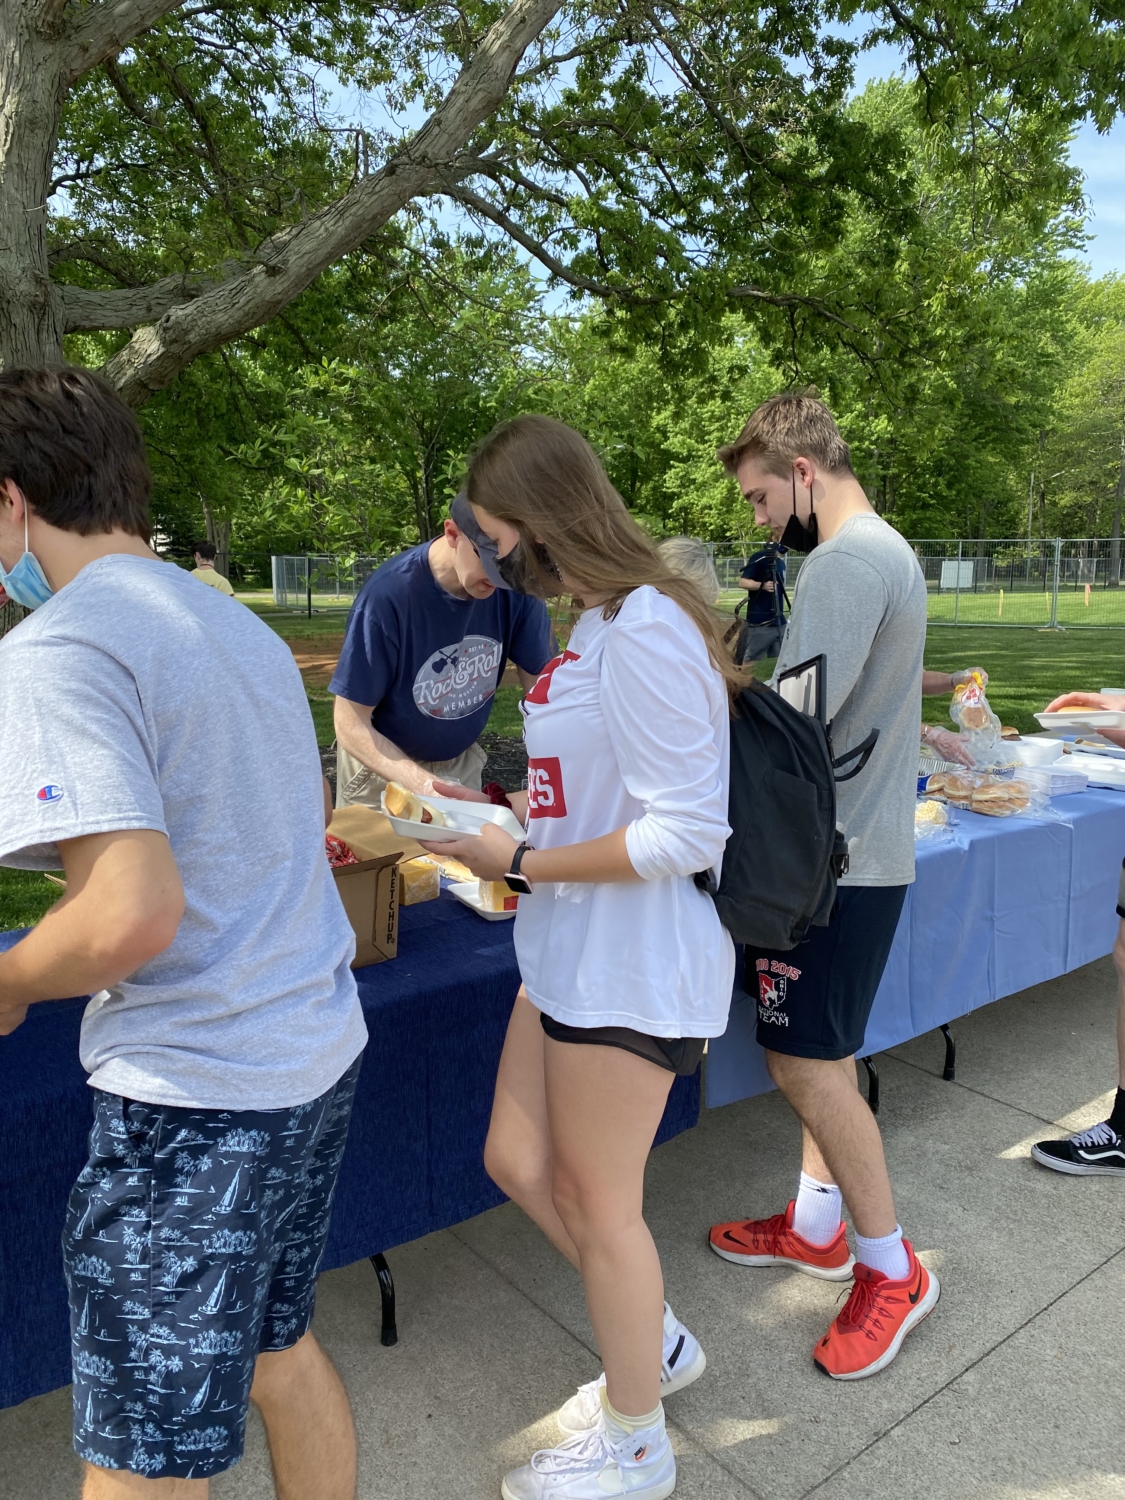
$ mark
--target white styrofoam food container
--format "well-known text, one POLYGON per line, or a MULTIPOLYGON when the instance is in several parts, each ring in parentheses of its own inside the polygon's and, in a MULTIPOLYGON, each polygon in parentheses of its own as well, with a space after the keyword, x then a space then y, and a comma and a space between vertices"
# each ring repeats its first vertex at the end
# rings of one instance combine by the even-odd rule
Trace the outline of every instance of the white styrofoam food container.
POLYGON ((1050 765, 1064 756, 1064 741, 1060 739, 1041 737, 1035 737, 1006 742, 1004 746, 1005 751, 1009 751, 1023 766, 1035 766, 1050 765))
POLYGON ((525 837, 525 831, 509 808, 492 804, 470 802, 433 796, 423 799, 449 816, 451 826, 441 827, 396 817, 387 811, 384 792, 381 797, 381 806, 396 834, 408 838, 435 843, 456 841, 467 836, 479 836, 483 823, 494 823, 519 841, 525 837))
POLYGON ((505 921, 514 919, 517 910, 495 911, 484 907, 480 900, 479 881, 453 883, 448 886, 449 893, 482 917, 490 921, 505 921))
POLYGON ((1071 709, 1051 713, 1039 712, 1034 715, 1043 728, 1050 731, 1089 732, 1097 733, 1104 729, 1125 730, 1125 710, 1071 709))

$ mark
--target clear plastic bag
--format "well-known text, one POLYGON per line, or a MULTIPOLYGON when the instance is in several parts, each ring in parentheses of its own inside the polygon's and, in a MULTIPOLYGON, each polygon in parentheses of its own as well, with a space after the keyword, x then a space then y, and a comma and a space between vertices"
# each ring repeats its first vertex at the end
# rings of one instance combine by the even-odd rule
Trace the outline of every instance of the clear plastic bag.
POLYGON ((978 768, 1011 762, 1012 757, 1001 749, 1001 722, 989 705, 982 676, 974 670, 966 683, 959 684, 954 692, 950 707, 950 716, 957 725, 965 741, 965 747, 978 768))
POLYGON ((966 810, 993 817, 1019 816, 1054 821, 1065 821, 1051 806, 1049 798, 1040 786, 1013 776, 999 776, 979 771, 959 771, 938 773, 928 778, 925 795, 966 810))

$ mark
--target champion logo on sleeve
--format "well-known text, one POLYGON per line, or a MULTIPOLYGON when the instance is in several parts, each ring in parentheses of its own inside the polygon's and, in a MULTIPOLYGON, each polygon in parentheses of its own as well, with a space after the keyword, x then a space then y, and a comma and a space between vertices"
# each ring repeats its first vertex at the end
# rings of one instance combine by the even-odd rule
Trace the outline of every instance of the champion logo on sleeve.
POLYGON ((63 798, 65 794, 64 789, 59 785, 52 782, 48 782, 40 787, 36 793, 36 799, 41 804, 55 803, 63 798))

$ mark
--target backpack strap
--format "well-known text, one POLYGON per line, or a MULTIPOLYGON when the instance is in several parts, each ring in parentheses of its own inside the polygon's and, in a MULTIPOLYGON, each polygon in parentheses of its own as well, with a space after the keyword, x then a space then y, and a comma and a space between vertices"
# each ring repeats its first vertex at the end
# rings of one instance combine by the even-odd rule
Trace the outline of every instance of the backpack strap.
MULTIPOLYGON (((879 737, 879 729, 874 727, 859 744, 831 761, 833 771, 858 758, 858 763, 845 774, 835 776, 836 783, 841 783, 854 778, 866 767, 879 737)), ((831 734, 831 725, 828 732, 831 734)))

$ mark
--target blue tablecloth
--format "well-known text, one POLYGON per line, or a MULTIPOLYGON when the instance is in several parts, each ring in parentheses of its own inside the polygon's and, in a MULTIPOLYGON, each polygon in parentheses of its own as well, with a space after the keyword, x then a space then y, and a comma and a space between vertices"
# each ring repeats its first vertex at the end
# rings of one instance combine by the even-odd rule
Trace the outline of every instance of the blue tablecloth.
MULTIPOLYGON (((369 1034, 323 1268, 335 1268, 460 1221, 504 1201, 483 1170, 482 1151, 502 1042, 519 979, 512 946, 512 923, 487 923, 444 894, 439 901, 402 909, 398 959, 356 971, 369 1034)), ((77 1055, 83 999, 34 1005, 24 1026, 0 1042, 0 1408, 69 1382, 69 1342, 59 1240, 67 1195, 84 1159, 91 1114, 90 1093, 77 1055)), ((699 1114, 699 1075, 675 1080, 657 1143, 693 1126, 699 1114)), ((377 1337, 378 1293, 372 1278, 372 1338, 377 1337)), ((11 946, 22 934, 3 933, 0 949, 11 946)))
MULTIPOLYGON (((1109 953, 1117 931, 1116 901, 1125 842, 1125 793, 1099 788, 1052 801, 1063 822, 994 818, 958 811, 958 826, 948 841, 920 842, 917 851, 917 878, 910 891, 868 1026, 863 1051, 867 1056, 922 1034, 993 1001, 1075 969, 1109 953)), ((737 983, 726 1036, 710 1044, 707 1073, 707 1105, 720 1106, 773 1087, 755 1039, 756 1001, 737 983)))

